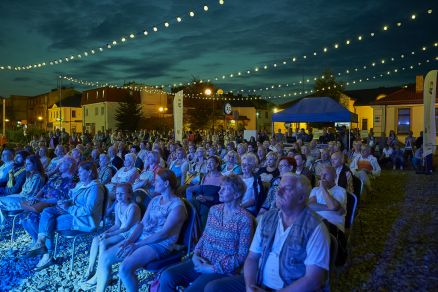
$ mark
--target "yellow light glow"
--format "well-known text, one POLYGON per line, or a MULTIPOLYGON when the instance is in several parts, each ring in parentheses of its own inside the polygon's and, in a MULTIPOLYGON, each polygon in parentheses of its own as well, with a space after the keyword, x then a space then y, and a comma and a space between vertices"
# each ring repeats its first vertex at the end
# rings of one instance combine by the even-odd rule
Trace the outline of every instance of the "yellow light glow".
POLYGON ((41 120, 42 122, 43 118, 42 116, 38 116, 37 118, 40 122, 41 120))
POLYGON ((204 94, 208 96, 210 96, 212 94, 212 90, 209 88, 207 88, 204 90, 204 94))
POLYGON ((9 122, 10 120, 6 118, 5 121, 5 122, 9 122))
POLYGON ((164 108, 163 107, 159 107, 158 111, 159 109, 159 112, 163 112, 164 110, 164 108))

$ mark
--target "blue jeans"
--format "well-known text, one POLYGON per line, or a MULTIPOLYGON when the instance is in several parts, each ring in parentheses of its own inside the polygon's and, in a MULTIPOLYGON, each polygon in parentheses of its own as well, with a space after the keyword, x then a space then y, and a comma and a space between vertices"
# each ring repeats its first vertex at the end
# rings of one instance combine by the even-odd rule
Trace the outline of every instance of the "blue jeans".
POLYGON ((44 235, 46 238, 46 243, 48 250, 52 250, 53 244, 53 237, 55 230, 68 230, 72 229, 73 221, 73 216, 69 214, 65 211, 57 207, 48 207, 50 208, 45 208, 41 214, 38 230, 38 235, 44 235))
POLYGON ((213 283, 217 280, 228 277, 226 275, 214 273, 212 274, 202 274, 195 271, 193 263, 190 259, 186 262, 182 263, 172 266, 164 271, 160 278, 160 292, 171 292, 176 291, 177 286, 182 286, 186 287, 183 291, 188 292, 208 291, 206 287, 209 283, 213 283))

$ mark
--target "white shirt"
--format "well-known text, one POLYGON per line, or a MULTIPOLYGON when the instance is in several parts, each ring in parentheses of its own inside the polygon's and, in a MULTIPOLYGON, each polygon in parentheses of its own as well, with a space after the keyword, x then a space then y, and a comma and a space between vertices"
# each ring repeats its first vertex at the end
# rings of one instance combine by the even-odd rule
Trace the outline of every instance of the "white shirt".
POLYGON ((393 152, 393 149, 390 147, 386 148, 383 149, 383 153, 385 157, 386 158, 390 158, 393 152))
MULTIPOLYGON (((316 211, 317 214, 331 223, 337 226, 340 231, 345 232, 345 216, 346 212, 341 214, 337 211, 316 211)), ((338 201, 342 208, 346 211, 347 204, 347 197, 345 189, 336 185, 328 190, 329 194, 337 201, 338 201)), ((322 205, 326 205, 322 191, 321 187, 314 187, 311 192, 309 198, 316 197, 316 202, 322 205)))
MULTIPOLYGON (((277 225, 275 237, 271 249, 271 251, 264 267, 262 281, 264 286, 277 290, 283 288, 284 284, 280 276, 279 267, 279 256, 284 244, 291 229, 292 225, 285 229, 284 228, 281 217, 280 217, 277 225)), ((329 271, 330 251, 330 238, 327 230, 324 224, 320 223, 315 229, 306 245, 306 250, 307 256, 304 262, 306 266, 314 265, 326 270, 329 271)), ((255 235, 251 244, 250 251, 257 254, 262 254, 261 237, 261 224, 258 224, 255 235)))

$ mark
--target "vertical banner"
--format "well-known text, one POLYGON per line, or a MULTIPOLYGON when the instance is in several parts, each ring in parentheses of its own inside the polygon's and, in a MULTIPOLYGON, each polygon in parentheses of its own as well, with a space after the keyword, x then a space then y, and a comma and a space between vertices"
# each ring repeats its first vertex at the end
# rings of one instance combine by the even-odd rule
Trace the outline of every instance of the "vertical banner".
POLYGON ((437 76, 438 70, 433 70, 428 72, 425 78, 424 83, 424 121, 423 144, 423 157, 433 154, 435 150, 436 138, 436 125, 435 108, 437 89, 437 76))
POLYGON ((174 128, 175 137, 175 141, 179 141, 182 142, 183 136, 183 92, 182 90, 178 92, 175 95, 173 103, 174 128))

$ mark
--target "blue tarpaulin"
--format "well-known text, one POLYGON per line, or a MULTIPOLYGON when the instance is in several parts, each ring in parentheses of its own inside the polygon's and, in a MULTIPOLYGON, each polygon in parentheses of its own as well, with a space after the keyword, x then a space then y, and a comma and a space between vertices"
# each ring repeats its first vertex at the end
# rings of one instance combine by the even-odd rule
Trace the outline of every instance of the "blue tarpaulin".
POLYGON ((357 115, 351 112, 330 97, 308 97, 302 99, 290 107, 280 112, 273 114, 272 119, 273 122, 352 122, 357 123, 358 119, 357 115))

